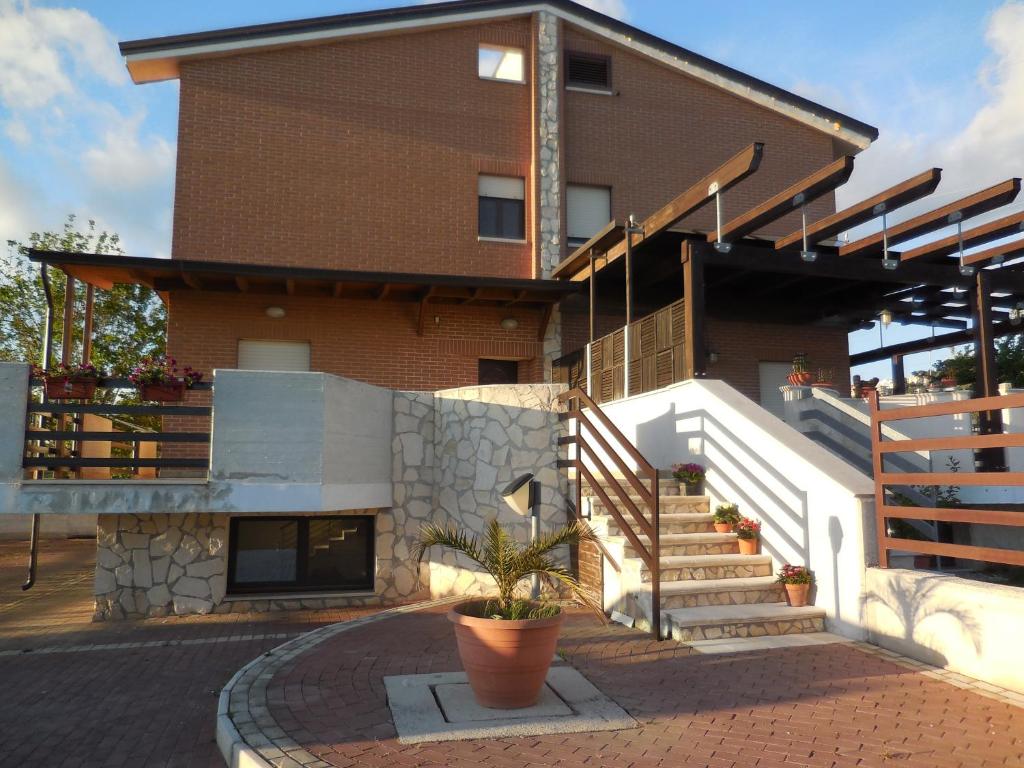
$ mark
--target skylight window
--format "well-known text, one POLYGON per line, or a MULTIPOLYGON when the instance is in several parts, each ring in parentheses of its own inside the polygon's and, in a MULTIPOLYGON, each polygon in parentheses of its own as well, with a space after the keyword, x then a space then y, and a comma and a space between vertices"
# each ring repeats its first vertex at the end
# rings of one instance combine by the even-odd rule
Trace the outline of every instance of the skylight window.
POLYGON ((480 44, 478 58, 478 72, 480 78, 510 82, 525 83, 525 64, 524 53, 522 49, 480 44))

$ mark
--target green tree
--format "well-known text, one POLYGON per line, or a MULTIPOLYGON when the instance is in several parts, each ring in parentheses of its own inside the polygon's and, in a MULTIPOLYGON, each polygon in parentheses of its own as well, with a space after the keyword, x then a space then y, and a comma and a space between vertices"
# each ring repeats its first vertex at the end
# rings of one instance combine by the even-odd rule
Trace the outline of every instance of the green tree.
MULTIPOLYGON (((1024 331, 995 340, 995 358, 998 383, 1008 383, 1015 388, 1024 388, 1024 331)), ((958 385, 973 385, 976 378, 976 359, 972 347, 965 347, 954 350, 950 357, 934 364, 934 370, 940 377, 954 377, 958 385)))
MULTIPOLYGON (((83 253, 124 255, 118 235, 96 230, 95 221, 89 220, 85 228, 79 228, 75 215, 69 215, 60 231, 32 232, 25 243, 14 240, 8 241, 8 253, 0 261, 0 359, 41 364, 46 303, 38 266, 27 258, 28 248, 83 253)), ((109 290, 96 290, 94 300, 92 362, 107 373, 126 374, 142 356, 164 352, 166 328, 166 309, 154 291, 143 285, 116 285, 109 290)), ((52 268, 49 272, 54 306, 53 361, 58 361, 63 342, 62 322, 66 279, 62 270, 52 268)), ((81 358, 85 289, 80 283, 76 292, 75 320, 71 342, 74 361, 81 358)))

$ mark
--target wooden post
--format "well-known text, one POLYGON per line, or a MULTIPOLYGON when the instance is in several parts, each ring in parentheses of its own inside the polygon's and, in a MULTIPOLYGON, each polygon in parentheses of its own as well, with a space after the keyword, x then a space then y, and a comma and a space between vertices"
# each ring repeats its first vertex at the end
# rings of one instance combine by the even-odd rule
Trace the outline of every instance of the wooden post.
POLYGON ((875 491, 875 508, 876 530, 879 564, 880 568, 889 568, 889 562, 888 548, 886 540, 888 536, 885 516, 883 511, 884 501, 884 489, 881 482, 881 476, 883 472, 883 456, 879 449, 882 441, 882 424, 879 420, 879 397, 876 390, 869 393, 867 398, 870 411, 870 419, 872 463, 875 491))
POLYGON ((906 380, 904 359, 903 355, 895 354, 891 358, 893 389, 893 394, 900 395, 906 394, 906 380))
POLYGON ((685 368, 690 378, 702 378, 706 376, 706 358, 704 332, 705 307, 704 256, 701 247, 688 240, 683 243, 681 258, 683 266, 684 287, 685 347, 685 368))
POLYGON ((94 286, 91 284, 87 284, 86 292, 85 309, 83 331, 82 364, 87 366, 91 361, 91 354, 93 327, 94 291, 94 286))
POLYGON ((592 248, 589 253, 590 274, 588 280, 589 286, 589 342, 592 344, 596 337, 595 332, 596 292, 596 282, 595 255, 592 248))
MULTIPOLYGON (((992 330, 993 322, 990 293, 990 274, 985 270, 979 269, 976 274, 975 289, 971 296, 970 306, 974 328, 974 346, 976 365, 976 372, 973 396, 978 397, 998 396, 998 386, 995 356, 995 345, 992 330)), ((975 464, 977 471, 999 471, 1005 469, 1005 456, 1002 448, 987 448, 976 451, 975 464)), ((997 434, 1002 432, 1001 410, 979 412, 979 434, 997 434)))
POLYGON ((66 365, 71 363, 73 347, 73 329, 75 310, 75 299, 76 287, 75 278, 70 275, 66 275, 66 281, 63 320, 61 362, 66 365))

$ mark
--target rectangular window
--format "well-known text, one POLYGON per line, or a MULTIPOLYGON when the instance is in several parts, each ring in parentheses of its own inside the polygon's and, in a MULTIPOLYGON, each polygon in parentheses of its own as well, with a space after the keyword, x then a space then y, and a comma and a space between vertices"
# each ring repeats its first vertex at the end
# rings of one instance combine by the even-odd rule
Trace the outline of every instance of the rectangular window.
POLYGON ((478 230, 480 238, 488 238, 521 241, 525 239, 525 182, 523 178, 479 175, 478 180, 478 230))
POLYGON ((525 83, 525 61, 523 49, 481 44, 478 50, 478 73, 480 78, 508 82, 525 83))
POLYGON ((566 64, 566 87, 603 92, 611 92, 611 81, 610 77, 611 61, 608 56, 575 52, 567 52, 565 56, 566 64))
POLYGON ((238 356, 237 369, 242 370, 285 371, 299 371, 304 372, 310 370, 310 344, 306 342, 243 339, 238 342, 238 356))
POLYGON ((328 590, 335 591, 372 590, 374 586, 374 516, 333 516, 329 517, 288 517, 232 518, 230 535, 228 588, 231 593, 328 590))
POLYGON ((568 243, 570 247, 577 247, 583 244, 611 221, 611 211, 610 188, 602 186, 567 184, 566 193, 566 215, 568 243))
POLYGON ((478 359, 478 381, 479 385, 512 384, 518 383, 518 362, 514 360, 478 359))

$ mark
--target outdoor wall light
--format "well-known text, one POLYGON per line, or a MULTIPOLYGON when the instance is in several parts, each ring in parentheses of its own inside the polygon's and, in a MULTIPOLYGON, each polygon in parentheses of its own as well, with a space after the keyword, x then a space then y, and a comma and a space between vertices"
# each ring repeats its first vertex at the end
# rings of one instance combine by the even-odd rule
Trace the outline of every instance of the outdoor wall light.
MULTIPOLYGON (((536 542, 540 535, 539 492, 539 486, 532 473, 526 473, 514 479, 502 489, 501 494, 504 501, 518 514, 531 517, 531 542, 536 542)), ((540 578, 538 574, 533 574, 531 582, 531 599, 537 600, 540 595, 540 578)))
POLYGON ((265 310, 265 314, 268 318, 275 319, 280 319, 286 316, 286 311, 283 307, 277 306, 268 306, 265 310))
POLYGON ((891 271, 895 270, 899 265, 900 261, 896 259, 884 258, 881 263, 884 269, 891 271))
POLYGON ((801 258, 804 262, 812 263, 816 261, 818 254, 816 251, 810 250, 802 250, 800 254, 801 258))
POLYGON ((513 317, 506 317, 501 320, 500 323, 501 328, 508 331, 516 330, 519 326, 519 322, 517 318, 513 317))
POLYGON ((709 351, 707 355, 708 362, 711 364, 716 364, 719 360, 719 354, 715 351, 709 351))
POLYGON ((959 268, 960 274, 965 277, 971 277, 975 275, 976 269, 974 265, 961 264, 959 268))
POLYGON ((880 318, 881 322, 884 327, 888 327, 893 321, 893 313, 888 309, 884 309, 880 314, 880 318))

